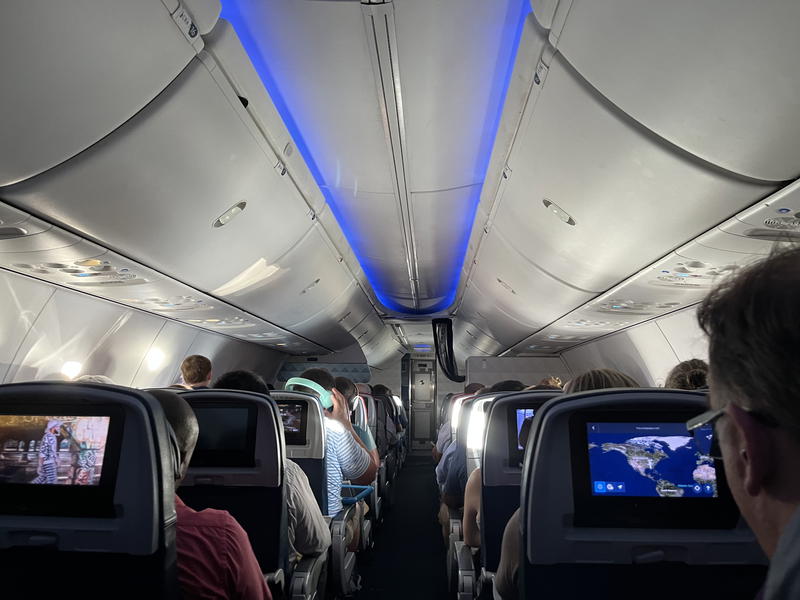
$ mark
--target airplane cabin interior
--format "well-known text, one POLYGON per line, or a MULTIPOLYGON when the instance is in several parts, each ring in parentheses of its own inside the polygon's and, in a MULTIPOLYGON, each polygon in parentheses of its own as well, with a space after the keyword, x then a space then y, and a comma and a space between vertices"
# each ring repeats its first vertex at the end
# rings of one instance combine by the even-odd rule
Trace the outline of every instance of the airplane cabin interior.
MULTIPOLYGON (((124 0, 1 0, 0 19, 0 570, 11 597, 359 599, 673 598, 690 592, 719 599, 796 598, 773 587, 762 537, 745 509, 719 422, 736 420, 714 402, 714 331, 698 322, 698 309, 728 284, 800 242, 800 3, 788 0, 124 0), (676 366, 684 365, 685 386, 676 387, 676 366)), ((783 428, 782 418, 744 410, 766 428, 783 428)))

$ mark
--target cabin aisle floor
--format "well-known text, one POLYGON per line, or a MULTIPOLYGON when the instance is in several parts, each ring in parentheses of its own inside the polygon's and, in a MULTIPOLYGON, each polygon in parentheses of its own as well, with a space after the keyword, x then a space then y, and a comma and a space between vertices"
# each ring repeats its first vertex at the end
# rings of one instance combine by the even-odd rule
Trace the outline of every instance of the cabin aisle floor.
POLYGON ((434 465, 430 454, 420 453, 414 454, 410 453, 404 467, 398 476, 394 506, 387 512, 385 520, 377 533, 374 547, 371 552, 358 557, 362 586, 358 599, 405 600, 441 599, 448 595, 445 569, 446 550, 437 518, 439 499, 434 470, 434 465))

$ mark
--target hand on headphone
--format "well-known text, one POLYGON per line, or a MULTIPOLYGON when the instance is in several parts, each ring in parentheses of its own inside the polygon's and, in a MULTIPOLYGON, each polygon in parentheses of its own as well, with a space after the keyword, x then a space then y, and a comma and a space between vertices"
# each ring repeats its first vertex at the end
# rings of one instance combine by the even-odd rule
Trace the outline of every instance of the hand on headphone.
POLYGON ((334 388, 331 395, 333 403, 330 413, 331 418, 345 424, 350 425, 350 417, 347 402, 340 392, 334 388))

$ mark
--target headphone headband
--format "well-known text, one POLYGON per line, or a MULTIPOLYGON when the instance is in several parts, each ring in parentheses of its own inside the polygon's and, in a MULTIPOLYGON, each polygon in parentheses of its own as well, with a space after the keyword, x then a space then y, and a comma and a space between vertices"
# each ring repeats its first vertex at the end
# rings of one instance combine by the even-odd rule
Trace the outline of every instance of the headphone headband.
POLYGON ((290 390, 297 386, 301 386, 311 389, 319 395, 319 401, 324 408, 329 409, 333 406, 332 392, 327 390, 316 382, 302 377, 292 377, 286 383, 283 389, 290 390))

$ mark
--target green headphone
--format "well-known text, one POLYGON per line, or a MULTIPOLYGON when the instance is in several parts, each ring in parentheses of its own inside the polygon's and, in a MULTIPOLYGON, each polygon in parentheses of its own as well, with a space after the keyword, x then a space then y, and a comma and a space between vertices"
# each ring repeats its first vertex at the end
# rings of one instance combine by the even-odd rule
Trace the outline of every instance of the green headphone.
POLYGON ((319 401, 323 408, 328 409, 332 408, 333 404, 332 392, 327 390, 317 383, 308 379, 300 377, 292 377, 286 383, 283 389, 290 390, 297 386, 302 386, 311 389, 319 395, 319 401))

